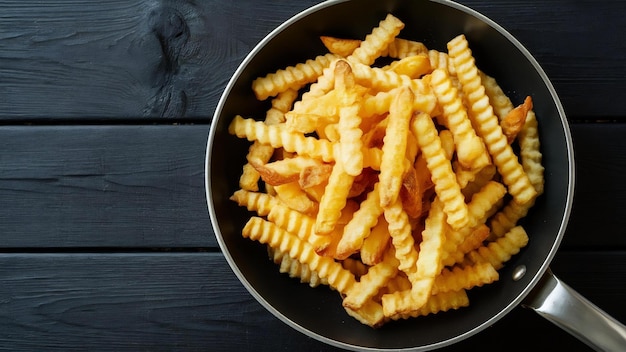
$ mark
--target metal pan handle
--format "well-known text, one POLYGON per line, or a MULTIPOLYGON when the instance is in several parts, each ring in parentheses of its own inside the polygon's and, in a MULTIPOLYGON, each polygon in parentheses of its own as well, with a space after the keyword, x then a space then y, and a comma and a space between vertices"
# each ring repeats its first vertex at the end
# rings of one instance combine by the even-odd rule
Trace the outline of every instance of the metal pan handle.
POLYGON ((560 280, 548 269, 540 281, 521 305, 532 309, 539 314, 587 344, 598 351, 626 351, 626 327, 603 311, 560 280))

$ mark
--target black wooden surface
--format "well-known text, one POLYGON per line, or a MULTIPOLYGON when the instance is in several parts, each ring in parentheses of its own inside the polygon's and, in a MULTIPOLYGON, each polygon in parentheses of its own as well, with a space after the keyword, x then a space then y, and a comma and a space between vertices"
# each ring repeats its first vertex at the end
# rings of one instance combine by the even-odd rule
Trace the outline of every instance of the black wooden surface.
MULTIPOLYGON (((12 351, 74 350, 268 350, 336 350, 296 332, 265 311, 239 283, 222 256, 211 228, 204 196, 204 152, 211 118, 224 85, 249 50, 275 26, 318 1, 204 1, 166 0, 90 1, 62 0, 40 1, 0 0, 0 349, 12 351)), ((626 1, 487 1, 460 1, 488 16, 512 33, 533 53, 555 85, 571 123, 577 165, 574 205, 566 235, 551 268, 560 278, 619 320, 626 321, 626 235, 626 187, 624 183, 626 156, 626 82, 626 21, 626 1)), ((482 350, 585 350, 589 348, 529 310, 517 308, 497 324, 446 351, 482 350)))

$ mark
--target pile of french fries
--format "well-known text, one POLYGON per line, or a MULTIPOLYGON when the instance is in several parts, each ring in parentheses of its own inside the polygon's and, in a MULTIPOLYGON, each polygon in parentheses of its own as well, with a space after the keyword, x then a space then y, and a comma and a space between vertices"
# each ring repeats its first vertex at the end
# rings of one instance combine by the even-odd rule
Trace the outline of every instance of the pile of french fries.
POLYGON ((389 13, 363 40, 321 36, 328 53, 255 79, 251 87, 259 100, 271 99, 271 107, 264 116, 234 117, 229 127, 230 134, 252 141, 239 183, 241 187, 230 198, 253 213, 242 231, 243 236, 267 245, 271 257, 279 266, 279 270, 312 286, 327 285, 340 293, 346 312, 363 323, 376 328, 388 321, 426 315, 469 305, 467 290, 499 280, 498 270, 529 241, 524 228, 518 224, 543 191, 543 169, 536 121, 530 96, 516 107, 494 79, 478 69, 463 33, 447 42, 447 53, 428 49, 424 44, 398 37, 405 23, 389 13))

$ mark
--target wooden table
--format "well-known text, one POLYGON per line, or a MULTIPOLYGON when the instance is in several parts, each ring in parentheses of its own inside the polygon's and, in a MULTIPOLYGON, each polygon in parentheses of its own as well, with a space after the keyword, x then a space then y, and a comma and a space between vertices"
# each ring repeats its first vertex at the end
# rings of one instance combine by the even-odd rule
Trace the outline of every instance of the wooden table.
MULTIPOLYGON (((133 0, 75 1, 1 0, 0 13, 0 349, 15 351, 72 350, 269 350, 334 350, 289 328, 262 308, 235 278, 217 244, 207 212, 204 189, 204 154, 211 118, 223 88, 241 60, 263 36, 285 20, 318 1, 240 1, 133 0)), ((626 232, 626 124, 626 21, 626 1, 501 1, 460 1, 490 17, 515 35, 535 56, 554 83, 569 117, 575 149, 577 179, 573 212, 563 243, 551 267, 556 275, 620 321, 626 321, 626 232)), ((520 307, 485 331, 445 351, 563 349, 582 352, 588 347, 531 311, 520 307)))

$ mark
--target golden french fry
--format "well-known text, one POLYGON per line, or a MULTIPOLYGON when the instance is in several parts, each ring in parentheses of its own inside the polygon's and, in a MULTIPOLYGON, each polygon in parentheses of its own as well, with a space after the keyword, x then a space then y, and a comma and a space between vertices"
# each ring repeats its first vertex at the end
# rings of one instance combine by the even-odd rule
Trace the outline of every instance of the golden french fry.
POLYGON ((434 70, 438 69, 446 72, 450 76, 456 76, 456 72, 452 61, 447 53, 432 49, 427 52, 429 59, 431 68, 434 70))
POLYGON ((404 208, 410 218, 418 218, 422 215, 423 209, 423 199, 424 191, 421 187, 422 185, 418 179, 416 170, 412 164, 405 174, 402 183, 402 187, 400 191, 400 197, 404 208))
POLYGON ((383 208, 395 202, 399 195, 404 171, 404 161, 406 153, 407 137, 409 129, 409 124, 413 110, 411 104, 414 96, 410 89, 404 88, 399 92, 397 97, 392 103, 390 107, 389 119, 382 149, 383 153, 381 162, 380 185, 380 203, 383 208))
POLYGON ((353 72, 357 83, 363 86, 371 88, 380 91, 391 91, 398 88, 407 87, 411 88, 414 94, 413 106, 415 110, 425 112, 431 114, 435 112, 437 108, 437 103, 436 98, 427 83, 422 79, 412 79, 407 76, 398 74, 392 71, 385 70, 358 63, 352 63, 353 72))
POLYGON ((343 57, 347 57, 353 53, 355 49, 361 45, 361 40, 355 39, 350 39, 340 38, 329 36, 320 36, 321 41, 330 53, 343 57))
POLYGON ((413 118, 411 127, 414 134, 417 138, 418 143, 432 177, 436 193, 444 204, 444 210, 446 213, 448 222, 453 229, 458 229, 466 225, 468 220, 468 209, 453 171, 450 162, 446 157, 432 119, 428 114, 420 113, 413 118))
MULTIPOLYGON (((340 158, 337 158, 321 200, 319 206, 319 211, 316 220, 315 232, 320 235, 329 234, 334 228, 344 206, 345 206, 350 189, 355 177, 346 173, 340 158)), ((338 145, 335 148, 335 156, 340 153, 338 145)))
POLYGON ((405 75, 412 79, 417 79, 431 71, 430 60, 427 54, 423 53, 417 55, 409 56, 399 60, 393 62, 385 68, 393 71, 398 74, 405 75))
POLYGON ((308 265, 310 269, 316 271, 321 278, 328 281, 329 285, 341 293, 346 294, 348 291, 356 282, 353 274, 342 267, 340 263, 335 262, 333 259, 317 255, 311 245, 306 242, 299 239, 298 237, 283 230, 274 224, 258 217, 251 217, 242 230, 243 237, 252 239, 261 243, 268 244, 273 248, 278 249, 284 252, 301 263, 308 265))
POLYGON ((416 55, 422 54, 428 52, 428 48, 424 44, 420 42, 399 38, 395 38, 395 40, 391 42, 383 52, 380 56, 387 56, 393 58, 400 59, 416 55))
POLYGON ((494 78, 488 75, 481 71, 479 71, 479 75, 482 83, 485 89, 485 94, 488 96, 490 104, 492 105, 494 112, 501 121, 514 107, 512 102, 508 96, 504 92, 500 86, 494 78))
POLYGON ((380 20, 378 27, 374 28, 366 37, 364 41, 354 51, 347 59, 351 64, 355 63, 359 63, 367 65, 372 65, 377 58, 383 53, 390 43, 392 43, 396 37, 404 27, 404 23, 391 14, 388 14, 381 22, 380 20))
POLYGON ((524 103, 515 108, 505 115, 501 122, 501 126, 504 134, 507 138, 508 143, 511 144, 516 138, 519 133, 523 127, 525 123, 527 114, 533 107, 532 99, 529 95, 524 101, 524 103))
POLYGON ((253 119, 236 116, 229 126, 229 133, 235 135, 240 138, 246 138, 250 141, 257 140, 264 144, 270 145, 274 148, 282 147, 287 151, 319 158, 327 162, 333 161, 334 159, 332 148, 332 143, 326 140, 306 136, 301 133, 296 133, 288 131, 283 124, 272 125, 268 125, 260 121, 256 121, 253 119))
POLYGON ((432 294, 435 295, 441 292, 457 291, 462 289, 467 290, 477 286, 482 286, 493 282, 499 280, 499 275, 495 268, 490 263, 484 262, 472 266, 462 267, 454 267, 451 269, 444 269, 441 275, 438 276, 433 286, 432 294))
POLYGON ((398 270, 398 262, 392 250, 388 250, 384 256, 383 261, 369 268, 367 272, 361 276, 359 280, 349 291, 343 300, 344 307, 355 309, 359 309, 370 299, 377 294, 380 289, 385 286, 386 282, 397 274, 398 270))
POLYGON ((379 190, 379 184, 376 184, 373 190, 369 192, 365 200, 360 204, 360 208, 353 214, 352 218, 344 228, 343 234, 338 244, 335 258, 342 260, 357 252, 362 246, 364 239, 370 234, 371 230, 377 223, 379 217, 384 212, 380 205, 379 190))
POLYGON ((336 109, 330 114, 320 114, 308 112, 296 112, 292 111, 285 114, 286 121, 285 124, 288 131, 303 133, 305 134, 314 132, 321 125, 325 126, 337 122, 336 109))
POLYGON ((354 77, 349 64, 342 60, 336 63, 335 72, 335 89, 341 93, 341 106, 339 109, 339 116, 338 129, 341 154, 341 159, 346 173, 352 176, 358 176, 361 172, 363 168, 363 156, 362 152, 363 146, 362 138, 363 133, 360 126, 362 120, 359 114, 360 107, 357 101, 359 95, 355 89, 354 77))
POLYGON ((297 156, 295 157, 282 159, 269 163, 265 164, 260 160, 253 159, 249 160, 250 164, 258 171, 263 181, 271 185, 275 186, 287 183, 298 181, 302 172, 308 168, 321 168, 325 165, 321 160, 303 156, 297 156))
POLYGON ((314 216, 318 210, 318 204, 310 199, 304 191, 299 186, 297 182, 292 182, 274 186, 274 190, 276 191, 277 197, 281 202, 290 208, 307 215, 314 216))
POLYGON ((388 229, 388 224, 383 215, 378 219, 378 222, 371 230, 370 234, 364 240, 360 252, 361 261, 365 264, 371 266, 375 265, 381 261, 385 252, 388 247, 390 236, 388 229))
POLYGON ((371 327, 376 328, 383 324, 385 322, 385 318, 383 313, 382 306, 377 302, 370 300, 365 303, 361 308, 355 310, 347 307, 344 307, 348 314, 356 319, 360 322, 371 327))
POLYGON ((538 195, 527 176, 507 140, 489 102, 489 98, 485 94, 475 62, 464 35, 459 35, 448 43, 449 54, 454 63, 458 77, 470 107, 469 115, 477 129, 478 133, 484 141, 498 169, 511 194, 518 203, 523 204, 531 201, 538 195))
POLYGON ((418 253, 415 247, 415 242, 413 238, 408 216, 402 207, 402 201, 398 200, 390 206, 384 208, 384 216, 388 224, 388 228, 392 243, 395 250, 395 255, 399 262, 398 270, 410 272, 414 270, 418 257, 418 253))
MULTIPOLYGON (((323 249, 317 251, 318 254, 327 257, 335 258, 337 254, 337 248, 343 234, 345 226, 350 222, 356 212, 359 208, 359 204, 350 198, 342 210, 339 218, 336 222, 334 227, 330 233, 318 237, 324 237, 328 238, 329 244, 323 249)), ((347 258, 342 261, 344 263, 351 258, 347 258)), ((364 268, 367 267, 361 263, 364 268)))
POLYGON ((389 319, 396 320, 412 318, 443 312, 453 309, 458 309, 469 305, 469 298, 465 290, 460 290, 458 291, 451 291, 439 293, 439 294, 430 296, 423 306, 419 309, 403 314, 399 314, 389 317, 389 319))
POLYGON ((453 140, 456 146, 458 161, 464 166, 471 169, 481 169, 490 163, 490 159, 483 141, 478 137, 464 108, 461 97, 457 93, 457 89, 453 87, 451 80, 444 70, 437 69, 432 72, 430 83, 436 96, 443 109, 443 115, 446 121, 448 128, 454 136, 453 140))
POLYGON ((466 255, 466 262, 469 264, 475 264, 485 262, 489 262, 497 270, 503 267, 504 263, 508 261, 513 255, 518 253, 521 249, 527 245, 529 239, 526 232, 522 226, 515 226, 503 236, 494 241, 471 252, 466 255))
POLYGON ((441 144, 445 154, 446 158, 446 159, 451 160, 453 159, 456 147, 455 148, 454 142, 454 138, 452 132, 449 130, 445 129, 439 132, 439 137, 441 141, 441 144))
MULTIPOLYGON (((269 125, 281 123, 285 121, 285 115, 290 109, 298 94, 296 90, 289 89, 278 94, 276 98, 272 99, 271 103, 272 107, 266 112, 265 123, 269 125)), ((258 182, 260 175, 253 166, 247 163, 243 168, 239 183, 240 188, 251 191, 258 191, 258 182)), ((250 147, 247 157, 248 161, 252 159, 261 161, 261 163, 265 163, 269 161, 273 154, 274 148, 268 145, 264 145, 256 140, 250 147)))
POLYGON ((258 215, 263 216, 268 215, 271 209, 279 203, 278 199, 266 193, 253 192, 241 189, 234 192, 230 199, 236 202, 239 206, 244 206, 250 211, 257 212, 258 215))
POLYGON ((316 271, 311 270, 308 265, 300 263, 300 262, 290 257, 283 251, 273 249, 272 247, 268 246, 268 250, 270 257, 274 262, 275 264, 279 264, 279 272, 288 274, 291 278, 299 278, 301 283, 307 283, 312 287, 316 287, 320 285, 328 285, 327 280, 320 278, 316 271))
POLYGON ((285 205, 281 204, 276 204, 271 209, 267 215, 267 219, 286 231, 295 235, 299 238, 311 244, 318 253, 327 248, 330 244, 330 238, 327 236, 319 236, 315 234, 313 230, 315 225, 315 218, 292 209, 285 205))
POLYGON ((331 62, 338 57, 332 54, 321 55, 312 60, 282 69, 266 76, 255 79, 252 84, 252 88, 258 100, 264 100, 271 96, 274 96, 281 92, 289 89, 293 89, 297 90, 303 87, 305 84, 313 82, 321 75, 324 68, 329 66, 331 62))
POLYGON ((531 183, 536 190, 538 195, 542 194, 544 190, 544 167, 542 164, 542 154, 540 150, 540 143, 538 133, 538 123, 536 117, 535 112, 531 110, 528 113, 525 124, 518 136, 518 139, 520 147, 520 154, 523 168, 526 172, 531 183))

